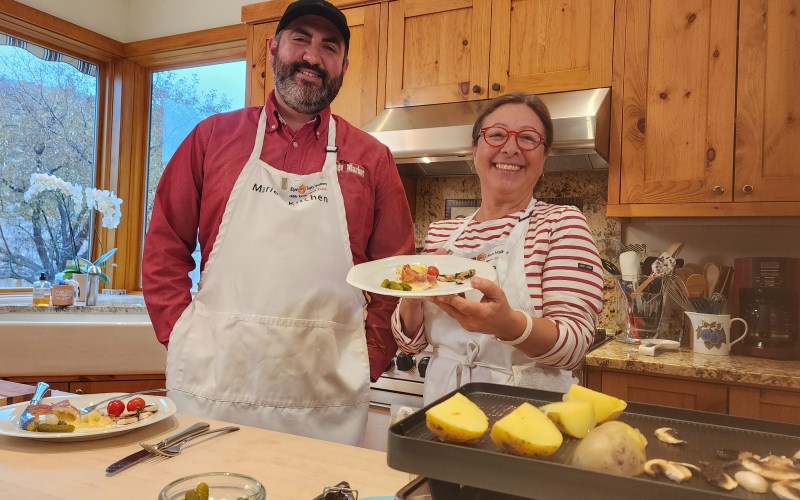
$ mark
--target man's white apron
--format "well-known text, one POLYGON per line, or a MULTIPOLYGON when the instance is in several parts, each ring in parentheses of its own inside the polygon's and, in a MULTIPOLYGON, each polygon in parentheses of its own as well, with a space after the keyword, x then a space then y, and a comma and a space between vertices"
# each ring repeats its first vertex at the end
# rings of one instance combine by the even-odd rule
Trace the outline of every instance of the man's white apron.
MULTIPOLYGON (((425 302, 424 321, 429 343, 434 351, 426 373, 423 398, 425 406, 453 390, 469 382, 487 382, 525 386, 545 390, 566 392, 571 384, 577 382, 571 372, 536 364, 514 347, 498 342, 491 335, 469 332, 435 305, 425 302)), ((474 218, 475 212, 469 217, 453 232, 444 246, 451 253, 469 258, 475 258, 482 254, 487 262, 492 263, 497 270, 500 286, 504 291, 511 309, 521 309, 535 317, 534 303, 531 298, 525 275, 524 250, 525 236, 528 232, 532 211, 536 201, 534 197, 526 209, 525 214, 512 230, 504 244, 493 246, 489 244, 466 252, 455 247, 455 242, 474 218)), ((474 289, 466 292, 466 298, 479 301, 482 295, 474 289)))
POLYGON ((281 171, 260 160, 267 117, 262 109, 253 150, 231 192, 214 245, 201 277, 200 289, 171 332, 167 362, 167 392, 181 412, 355 445, 359 444, 365 431, 369 397, 368 357, 365 336, 363 295, 344 281, 353 264, 343 198, 337 176, 334 118, 329 120, 328 151, 322 171, 307 175, 296 175, 281 171))

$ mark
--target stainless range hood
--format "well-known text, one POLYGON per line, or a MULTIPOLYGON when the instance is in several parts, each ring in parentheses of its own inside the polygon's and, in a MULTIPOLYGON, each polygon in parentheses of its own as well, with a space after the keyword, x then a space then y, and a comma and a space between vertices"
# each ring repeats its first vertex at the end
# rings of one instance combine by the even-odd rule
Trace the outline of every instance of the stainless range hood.
MULTIPOLYGON (((419 176, 447 176, 472 174, 471 133, 474 121, 489 101, 471 101, 455 103, 387 109, 362 128, 388 146, 402 175, 419 176)), ((610 116, 610 88, 593 89, 539 95, 550 111, 554 126, 554 139, 550 156, 545 164, 545 171, 569 171, 607 168, 610 116)))

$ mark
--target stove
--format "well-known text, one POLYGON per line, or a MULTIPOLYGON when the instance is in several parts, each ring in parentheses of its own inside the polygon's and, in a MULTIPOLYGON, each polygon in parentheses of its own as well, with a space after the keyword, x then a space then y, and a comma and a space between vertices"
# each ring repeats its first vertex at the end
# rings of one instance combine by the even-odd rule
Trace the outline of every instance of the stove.
POLYGON ((392 405, 407 406, 418 408, 422 408, 422 398, 425 373, 433 349, 429 346, 417 355, 410 355, 400 352, 392 359, 382 375, 377 381, 371 384, 370 397, 371 403, 387 407, 392 405))

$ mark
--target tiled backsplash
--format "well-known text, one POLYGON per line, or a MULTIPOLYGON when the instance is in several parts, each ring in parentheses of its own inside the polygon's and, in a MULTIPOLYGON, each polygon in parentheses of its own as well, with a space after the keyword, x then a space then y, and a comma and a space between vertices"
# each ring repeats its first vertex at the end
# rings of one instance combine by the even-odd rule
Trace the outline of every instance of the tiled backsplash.
MULTIPOLYGON (((619 223, 606 218, 606 212, 608 177, 607 171, 595 172, 554 172, 545 174, 534 193, 537 198, 560 198, 564 197, 581 198, 583 202, 583 212, 586 216, 595 241, 602 238, 620 238, 621 229, 619 223)), ((481 198, 479 180, 477 176, 460 176, 458 177, 419 177, 417 183, 415 226, 415 237, 417 246, 422 247, 429 224, 445 218, 446 199, 477 199, 481 198)))

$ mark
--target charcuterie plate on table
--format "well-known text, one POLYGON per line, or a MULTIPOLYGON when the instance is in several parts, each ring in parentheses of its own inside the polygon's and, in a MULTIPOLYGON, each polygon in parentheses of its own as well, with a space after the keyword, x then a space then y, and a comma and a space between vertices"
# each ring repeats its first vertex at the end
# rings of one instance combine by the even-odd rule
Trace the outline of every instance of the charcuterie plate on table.
POLYGON ((360 289, 371 293, 399 297, 419 298, 457 294, 471 290, 470 280, 466 279, 463 283, 459 283, 451 281, 438 281, 434 287, 423 290, 399 290, 381 287, 383 280, 398 281, 397 269, 407 264, 413 266, 435 267, 438 271, 440 278, 446 275, 454 275, 467 272, 474 269, 474 276, 497 282, 497 273, 491 264, 484 262, 451 255, 439 254, 429 254, 427 255, 413 255, 395 256, 356 265, 349 272, 346 279, 347 283, 360 289))
MULTIPOLYGON (((80 427, 71 432, 41 432, 24 430, 19 428, 19 418, 29 403, 25 402, 0 407, 0 436, 7 436, 58 442, 85 441, 111 437, 153 424, 168 418, 176 412, 176 406, 170 398, 163 396, 150 396, 142 395, 146 405, 156 405, 157 411, 147 418, 133 423, 123 425, 118 423, 105 427, 80 427)), ((123 396, 125 393, 102 393, 96 394, 44 398, 40 403, 47 404, 52 404, 65 400, 69 400, 73 407, 80 408, 118 395, 123 396)))

